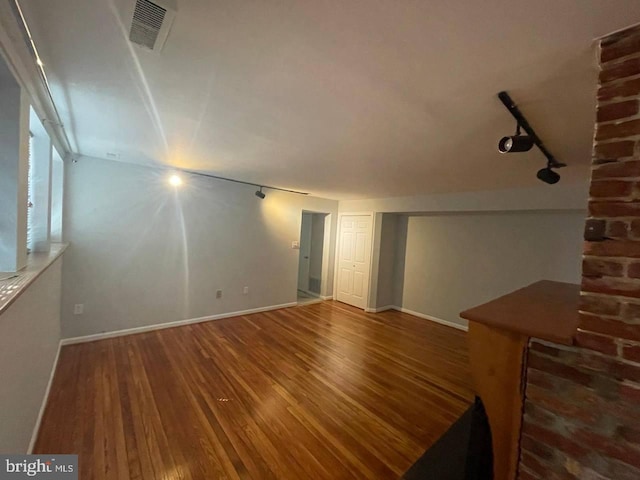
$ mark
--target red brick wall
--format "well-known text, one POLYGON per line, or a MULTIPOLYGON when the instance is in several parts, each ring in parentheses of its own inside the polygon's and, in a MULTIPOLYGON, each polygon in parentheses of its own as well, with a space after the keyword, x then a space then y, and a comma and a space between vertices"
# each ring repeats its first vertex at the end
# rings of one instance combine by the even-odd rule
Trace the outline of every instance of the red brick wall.
POLYGON ((640 107, 640 27, 607 37, 601 44, 601 65, 589 206, 589 217, 605 220, 607 240, 600 242, 586 242, 584 248, 580 330, 577 338, 578 348, 569 348, 532 341, 529 357, 519 476, 520 480, 593 479, 640 480, 640 107))

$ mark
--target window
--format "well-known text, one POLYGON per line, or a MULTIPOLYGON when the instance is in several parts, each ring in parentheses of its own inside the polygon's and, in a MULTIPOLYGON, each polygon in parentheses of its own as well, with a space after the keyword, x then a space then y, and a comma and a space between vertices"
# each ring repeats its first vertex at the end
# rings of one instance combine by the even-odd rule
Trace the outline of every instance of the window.
POLYGON ((29 251, 48 251, 50 245, 51 213, 52 149, 51 141, 35 111, 31 108, 29 125, 30 129, 27 189, 27 247, 29 251))
POLYGON ((17 82, 4 62, 0 58, 0 121, 2 137, 0 144, 0 225, 0 271, 14 272, 23 269, 27 263, 27 251, 48 251, 50 247, 52 218, 54 227, 53 238, 57 241, 61 240, 63 171, 62 160, 58 154, 54 155, 51 140, 39 117, 30 106, 28 94, 17 82))
POLYGON ((51 178, 51 242, 62 242, 63 201, 64 179, 64 162, 58 152, 54 148, 53 155, 51 178))
POLYGON ((29 140, 28 176, 27 181, 27 234, 26 238, 27 250, 29 252, 33 251, 33 201, 33 158, 33 133, 30 131, 29 140))

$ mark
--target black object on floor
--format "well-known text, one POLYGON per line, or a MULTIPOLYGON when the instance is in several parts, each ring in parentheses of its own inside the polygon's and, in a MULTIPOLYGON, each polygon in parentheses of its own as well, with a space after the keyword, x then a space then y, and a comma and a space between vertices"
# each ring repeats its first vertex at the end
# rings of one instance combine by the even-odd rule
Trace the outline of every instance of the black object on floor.
POLYGON ((481 400, 477 396, 475 402, 433 446, 429 448, 403 476, 403 480, 493 480, 493 460, 491 434, 487 416, 481 400))

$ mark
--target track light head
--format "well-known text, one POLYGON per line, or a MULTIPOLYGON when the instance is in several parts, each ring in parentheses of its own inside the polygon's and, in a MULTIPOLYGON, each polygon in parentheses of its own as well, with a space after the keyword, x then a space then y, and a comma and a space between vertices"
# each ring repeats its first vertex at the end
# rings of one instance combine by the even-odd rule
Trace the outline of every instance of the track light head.
POLYGON ((500 153, 525 152, 532 148, 534 144, 534 140, 531 136, 527 135, 516 135, 514 136, 508 136, 504 137, 500 140, 498 145, 498 149, 500 153))
POLYGON ((542 181, 548 184, 554 184, 558 183, 560 179, 560 175, 554 171, 548 166, 548 167, 542 169, 537 172, 537 178, 542 181))
POLYGON ((262 191, 263 187, 259 187, 261 188, 255 192, 255 194, 258 198, 263 199, 264 199, 266 195, 262 191))

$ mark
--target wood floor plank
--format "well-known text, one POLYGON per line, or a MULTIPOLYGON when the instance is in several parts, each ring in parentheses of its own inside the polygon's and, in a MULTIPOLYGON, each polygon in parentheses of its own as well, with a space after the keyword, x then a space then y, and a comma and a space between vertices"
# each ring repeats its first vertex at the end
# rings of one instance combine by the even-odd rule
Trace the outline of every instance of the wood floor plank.
POLYGON ((333 301, 63 347, 34 453, 76 453, 80 455, 80 479, 282 480, 308 478, 316 480, 387 479, 399 477, 467 408, 472 398, 465 333, 399 312, 372 314, 333 301))

